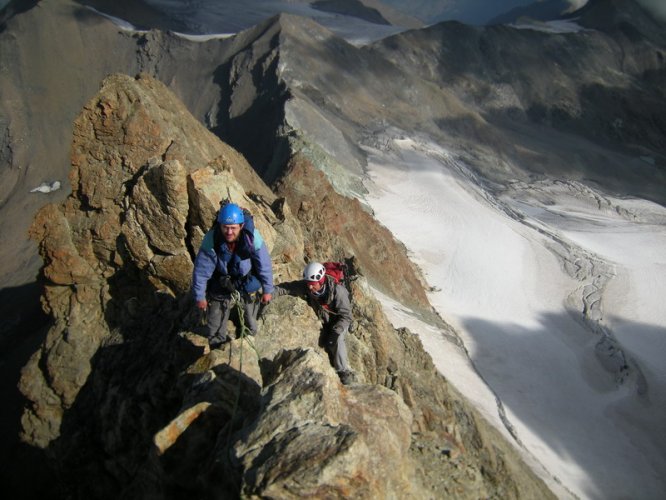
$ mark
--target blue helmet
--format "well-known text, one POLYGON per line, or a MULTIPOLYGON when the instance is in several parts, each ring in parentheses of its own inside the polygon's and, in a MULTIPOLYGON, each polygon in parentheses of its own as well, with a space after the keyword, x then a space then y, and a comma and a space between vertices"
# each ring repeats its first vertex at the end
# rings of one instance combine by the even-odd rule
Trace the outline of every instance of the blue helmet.
POLYGON ((218 214, 217 221, 222 224, 226 225, 237 224, 244 224, 244 214, 242 209, 237 205, 233 203, 228 203, 222 207, 218 214))

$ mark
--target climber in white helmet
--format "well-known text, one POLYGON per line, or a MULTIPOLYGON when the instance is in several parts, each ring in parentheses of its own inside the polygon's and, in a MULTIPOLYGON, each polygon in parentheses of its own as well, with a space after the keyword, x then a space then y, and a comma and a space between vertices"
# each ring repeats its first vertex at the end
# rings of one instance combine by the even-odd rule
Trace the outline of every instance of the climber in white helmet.
POLYGON ((353 382, 355 378, 354 374, 350 368, 347 352, 345 338, 352 322, 352 311, 349 293, 343 284, 337 282, 335 278, 327 273, 325 266, 318 262, 311 262, 304 268, 302 280, 283 283, 275 287, 274 296, 289 295, 304 298, 315 311, 323 324, 322 337, 324 346, 334 367, 338 374, 342 383, 347 385, 353 382))

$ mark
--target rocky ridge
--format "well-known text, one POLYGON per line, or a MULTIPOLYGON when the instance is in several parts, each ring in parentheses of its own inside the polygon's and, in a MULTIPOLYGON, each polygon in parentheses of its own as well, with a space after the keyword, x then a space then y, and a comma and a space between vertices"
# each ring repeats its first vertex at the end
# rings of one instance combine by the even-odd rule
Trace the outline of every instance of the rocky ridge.
MULTIPOLYGON (((202 127, 164 85, 144 74, 137 79, 119 74, 106 79, 98 96, 89 102, 75 122, 71 172, 72 194, 64 203, 44 206, 30 229, 44 259, 45 294, 42 302, 54 321, 43 346, 32 358, 22 373, 21 389, 31 402, 23 417, 23 440, 42 449, 57 467, 60 496, 165 498, 196 495, 294 498, 303 496, 420 498, 431 495, 462 498, 548 496, 548 490, 518 458, 516 452, 486 424, 440 376, 414 334, 391 328, 362 275, 352 284, 357 327, 349 339, 350 357, 360 382, 344 388, 317 344, 319 328, 315 315, 299 299, 281 298, 268 307, 257 338, 238 338, 224 348, 211 351, 197 331, 199 323, 187 295, 194 252, 214 215, 221 193, 251 209, 272 253, 277 281, 297 276, 307 253, 330 254, 343 247, 342 234, 334 230, 324 242, 307 228, 307 201, 285 191, 287 198, 276 198, 241 156, 202 127)), ((302 160, 295 159, 289 176, 295 192, 313 180, 302 160)), ((400 248, 391 240, 385 242, 385 254, 400 255, 400 248)), ((372 255, 357 255, 360 270, 372 255)), ((359 205, 350 204, 351 213, 364 213, 359 205)))

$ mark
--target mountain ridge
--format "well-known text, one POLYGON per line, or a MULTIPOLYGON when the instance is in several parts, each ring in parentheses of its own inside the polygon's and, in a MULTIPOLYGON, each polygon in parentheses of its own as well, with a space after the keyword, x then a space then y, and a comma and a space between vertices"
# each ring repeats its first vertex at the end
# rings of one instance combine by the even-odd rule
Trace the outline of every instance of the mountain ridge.
POLYGON ((584 26, 610 32, 621 31, 630 36, 635 36, 636 32, 645 37, 656 42, 663 44, 666 37, 663 30, 666 25, 666 19, 662 19, 647 10, 636 0, 591 0, 578 10, 571 13, 568 17, 576 17, 580 19, 580 23, 584 26))
MULTIPOLYGON (((164 85, 148 76, 111 75, 79 115, 74 126, 71 182, 73 192, 63 203, 46 205, 38 212, 31 230, 43 256, 44 304, 53 321, 43 346, 23 369, 20 387, 29 402, 22 419, 23 439, 58 464, 60 494, 101 498, 189 495, 347 496, 350 490, 367 499, 399 492, 404 498, 422 498, 427 491, 466 498, 533 495, 551 497, 546 487, 522 462, 513 448, 480 418, 435 369, 415 334, 391 327, 374 298, 361 268, 352 286, 357 327, 348 339, 351 363, 356 367, 359 384, 344 388, 318 345, 319 321, 305 303, 294 298, 276 299, 265 315, 259 335, 251 339, 232 329, 237 338, 222 349, 209 350, 187 296, 194 252, 214 215, 221 192, 250 209, 271 251, 277 280, 298 277, 306 254, 334 255, 344 244, 345 231, 331 233, 327 239, 311 228, 313 203, 294 197, 300 185, 315 182, 331 193, 323 197, 322 214, 333 213, 325 201, 335 193, 320 172, 317 180, 305 158, 287 174, 288 199, 275 197, 242 156, 204 129, 164 85)), ((352 219, 364 213, 358 202, 348 204, 352 219)), ((400 250, 392 249, 388 257, 400 258, 400 250)), ((367 255, 356 255, 357 263, 367 262, 367 255)), ((396 274, 403 276, 405 268, 397 265, 396 274)), ((393 240, 385 231, 384 245, 393 240)))

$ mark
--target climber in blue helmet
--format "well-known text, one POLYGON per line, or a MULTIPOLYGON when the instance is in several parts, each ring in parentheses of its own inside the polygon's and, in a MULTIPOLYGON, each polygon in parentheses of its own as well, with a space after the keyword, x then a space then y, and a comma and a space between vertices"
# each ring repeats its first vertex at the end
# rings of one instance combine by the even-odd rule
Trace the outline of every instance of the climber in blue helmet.
POLYGON ((213 228, 206 233, 196 257, 194 265, 192 291, 197 307, 201 310, 208 312, 206 333, 211 348, 215 348, 229 341, 227 326, 233 304, 234 292, 238 291, 242 302, 245 324, 252 335, 257 333, 257 314, 260 303, 267 304, 272 298, 273 288, 273 279, 270 255, 264 240, 255 228, 252 216, 235 203, 225 203, 219 211, 213 228))

